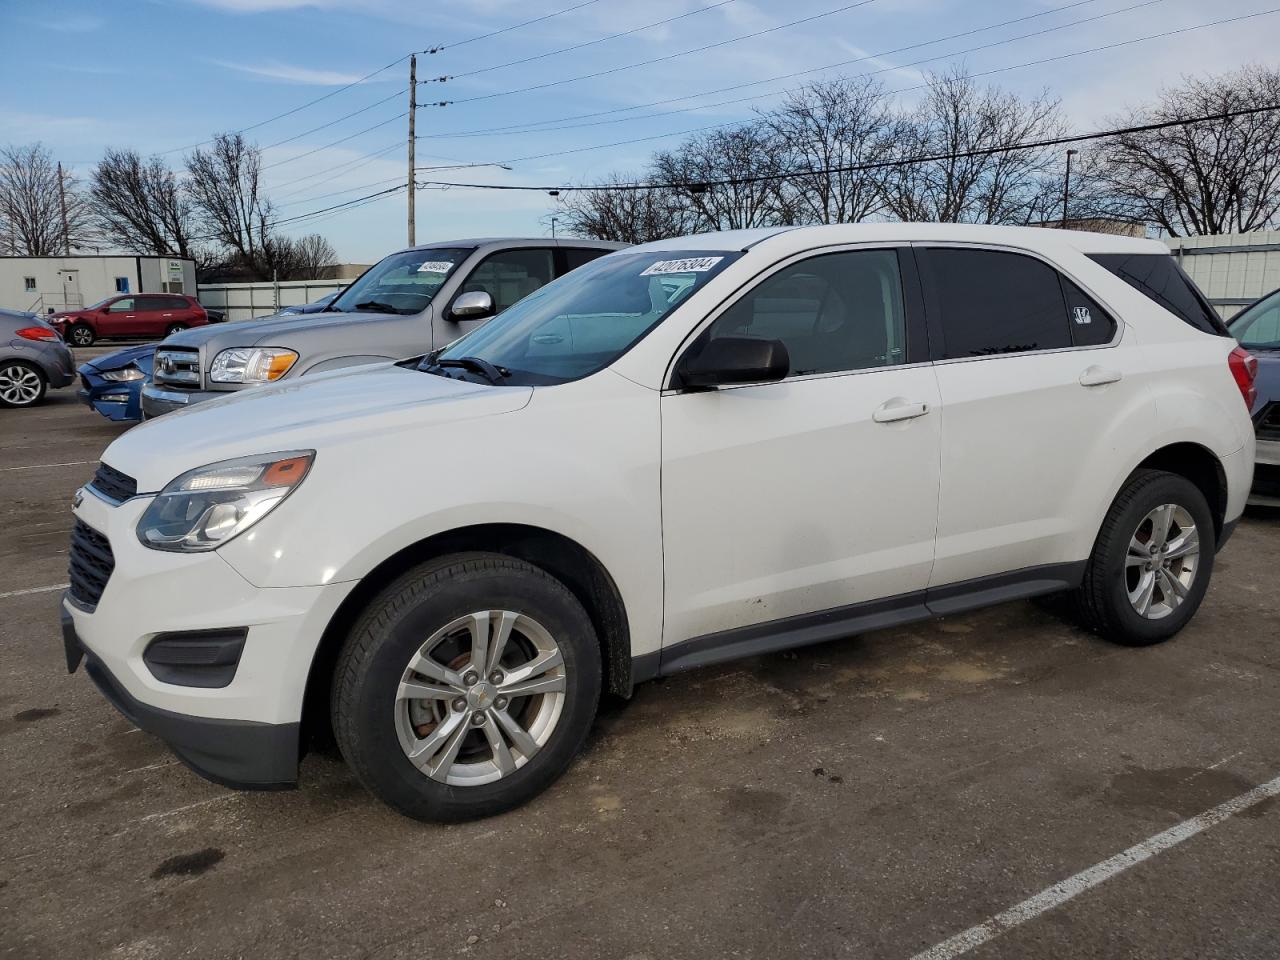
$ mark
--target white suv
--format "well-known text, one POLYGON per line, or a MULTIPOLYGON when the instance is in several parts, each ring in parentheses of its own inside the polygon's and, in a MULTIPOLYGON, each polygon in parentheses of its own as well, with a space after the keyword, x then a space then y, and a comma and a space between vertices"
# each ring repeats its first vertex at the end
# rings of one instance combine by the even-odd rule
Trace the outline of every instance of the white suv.
POLYGON ((1085 625, 1120 644, 1150 644, 1173 636, 1193 615, 1249 491, 1255 445, 1245 401, 1254 368, 1159 242, 1039 229, 883 224, 722 233, 670 240, 613 253, 555 281, 442 351, 418 359, 268 386, 146 424, 116 440, 77 501, 64 629, 69 668, 81 662, 113 704, 208 778, 242 787, 293 786, 304 746, 331 726, 345 759, 371 791, 410 817, 444 820, 487 815, 520 804, 555 781, 585 741, 603 690, 626 696, 638 680, 1036 594, 1070 591, 1085 625))

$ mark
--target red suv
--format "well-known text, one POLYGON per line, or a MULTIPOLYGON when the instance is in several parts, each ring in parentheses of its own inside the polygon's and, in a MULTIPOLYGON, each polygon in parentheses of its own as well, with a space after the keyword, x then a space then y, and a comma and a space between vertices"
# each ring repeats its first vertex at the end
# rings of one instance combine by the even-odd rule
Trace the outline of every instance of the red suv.
POLYGON ((162 338, 182 329, 204 325, 209 322, 205 309, 192 297, 175 294, 148 294, 144 293, 112 297, 80 310, 57 313, 44 318, 57 329, 64 339, 77 346, 86 347, 101 339, 126 338, 162 338))

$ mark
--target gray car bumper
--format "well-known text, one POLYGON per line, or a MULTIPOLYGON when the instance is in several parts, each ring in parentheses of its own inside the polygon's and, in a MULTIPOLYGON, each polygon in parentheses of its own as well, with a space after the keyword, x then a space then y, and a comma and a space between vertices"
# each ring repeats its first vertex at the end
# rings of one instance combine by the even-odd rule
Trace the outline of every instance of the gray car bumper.
POLYGON ((148 419, 160 416, 177 410, 181 410, 205 401, 228 396, 231 392, 224 392, 189 390, 173 390, 163 388, 147 382, 143 387, 141 394, 141 406, 143 418, 148 419))

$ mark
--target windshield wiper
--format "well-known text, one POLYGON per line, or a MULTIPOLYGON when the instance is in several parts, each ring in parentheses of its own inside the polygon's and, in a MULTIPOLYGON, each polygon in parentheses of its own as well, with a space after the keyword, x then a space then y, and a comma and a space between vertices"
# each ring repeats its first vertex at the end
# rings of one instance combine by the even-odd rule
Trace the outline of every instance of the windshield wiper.
POLYGON ((370 300, 355 305, 355 310, 367 310, 380 312, 397 313, 399 312, 396 307, 383 302, 370 300))
POLYGON ((432 368, 458 368, 481 374, 492 384, 497 385, 504 379, 511 376, 511 372, 507 368, 495 365, 482 358, 471 356, 457 358, 437 359, 429 355, 426 363, 419 368, 428 371, 432 368))

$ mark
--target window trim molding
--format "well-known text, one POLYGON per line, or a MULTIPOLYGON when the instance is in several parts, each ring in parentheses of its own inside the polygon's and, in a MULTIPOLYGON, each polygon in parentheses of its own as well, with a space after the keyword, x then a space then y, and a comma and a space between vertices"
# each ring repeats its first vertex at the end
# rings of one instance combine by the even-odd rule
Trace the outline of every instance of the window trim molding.
POLYGON ((945 332, 942 328, 941 309, 928 263, 929 248, 950 248, 1005 253, 1030 257, 1043 263, 1060 276, 1066 277, 1103 308, 1114 322, 1116 329, 1112 339, 1106 343, 1081 345, 1069 344, 1065 346, 968 357, 933 357, 932 362, 937 365, 977 362, 1018 357, 1048 355, 1068 352, 1109 349, 1119 345, 1123 341, 1126 325, 1119 312, 1076 274, 1065 268, 1061 264, 1034 250, 1001 244, 957 241, 913 241, 910 245, 919 255, 920 283, 925 300, 926 318, 931 337, 930 352, 932 357, 935 348, 931 338, 936 334, 940 340, 939 349, 945 346, 945 332))

